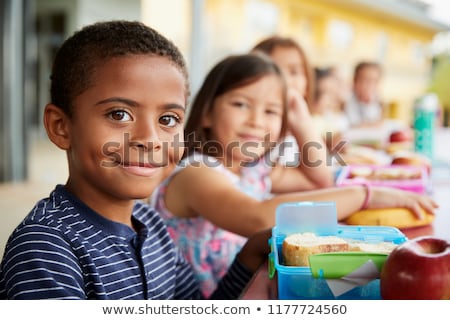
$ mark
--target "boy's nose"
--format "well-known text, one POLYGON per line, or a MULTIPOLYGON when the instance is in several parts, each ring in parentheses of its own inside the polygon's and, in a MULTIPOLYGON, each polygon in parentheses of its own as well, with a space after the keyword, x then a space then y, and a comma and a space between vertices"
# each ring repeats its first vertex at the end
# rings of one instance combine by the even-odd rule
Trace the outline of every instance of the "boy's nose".
POLYGON ((158 131, 152 122, 148 121, 141 121, 143 122, 136 127, 133 136, 133 146, 135 146, 146 149, 155 151, 161 149, 162 146, 162 142, 159 136, 158 131))

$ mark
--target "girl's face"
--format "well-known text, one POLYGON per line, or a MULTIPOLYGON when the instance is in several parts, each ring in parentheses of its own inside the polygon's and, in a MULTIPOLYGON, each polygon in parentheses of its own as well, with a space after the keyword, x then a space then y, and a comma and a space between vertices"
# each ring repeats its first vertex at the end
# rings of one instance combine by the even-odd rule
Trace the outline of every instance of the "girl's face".
POLYGON ((277 46, 279 47, 275 47, 270 56, 279 67, 282 71, 286 79, 288 86, 297 90, 304 98, 306 95, 307 80, 305 70, 305 63, 297 49, 292 47, 281 47, 277 46))
POLYGON ((210 129, 212 139, 219 143, 223 153, 225 165, 230 165, 238 171, 237 163, 252 161, 258 159, 267 151, 270 146, 278 141, 282 124, 282 116, 284 111, 283 100, 284 95, 282 82, 277 75, 267 75, 252 83, 229 91, 217 97, 209 114, 203 118, 203 127, 210 129))
POLYGON ((177 162, 182 155, 183 125, 183 120, 185 113, 185 80, 182 74, 167 58, 138 55, 111 59, 98 68, 92 78, 93 85, 74 99, 74 111, 69 128, 70 144, 66 147, 69 164, 70 177, 67 187, 85 202, 96 208, 103 200, 118 201, 147 198, 153 190, 170 172, 170 166, 177 162))

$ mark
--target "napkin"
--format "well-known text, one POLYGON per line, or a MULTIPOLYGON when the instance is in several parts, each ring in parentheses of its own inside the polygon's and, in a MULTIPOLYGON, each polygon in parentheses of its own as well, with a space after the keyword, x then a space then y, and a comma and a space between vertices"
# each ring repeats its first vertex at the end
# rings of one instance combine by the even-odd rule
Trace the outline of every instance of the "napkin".
POLYGON ((349 291, 358 286, 363 286, 376 279, 380 277, 380 273, 376 265, 372 260, 368 260, 368 261, 350 273, 343 277, 338 279, 326 279, 328 285, 330 289, 335 297, 339 296, 349 291))

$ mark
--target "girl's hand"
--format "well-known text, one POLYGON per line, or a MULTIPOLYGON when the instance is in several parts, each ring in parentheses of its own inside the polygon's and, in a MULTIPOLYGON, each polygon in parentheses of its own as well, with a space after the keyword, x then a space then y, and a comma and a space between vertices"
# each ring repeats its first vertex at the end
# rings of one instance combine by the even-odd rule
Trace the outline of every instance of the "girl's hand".
POLYGON ((290 88, 288 91, 288 110, 287 110, 289 126, 290 129, 294 128, 299 127, 299 125, 303 126, 305 124, 311 124, 311 115, 307 103, 297 90, 290 88))
POLYGON ((408 208, 420 219, 424 217, 420 209, 423 209, 431 214, 434 214, 434 210, 439 206, 434 200, 427 196, 412 192, 410 192, 392 188, 375 187, 371 187, 370 192, 370 197, 368 200, 368 208, 408 208))

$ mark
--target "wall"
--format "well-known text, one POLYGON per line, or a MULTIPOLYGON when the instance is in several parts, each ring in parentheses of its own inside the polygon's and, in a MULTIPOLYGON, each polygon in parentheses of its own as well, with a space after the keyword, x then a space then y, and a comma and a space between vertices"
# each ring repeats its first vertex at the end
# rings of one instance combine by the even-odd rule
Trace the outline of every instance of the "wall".
POLYGON ((213 63, 230 53, 246 51, 262 38, 275 33, 293 37, 301 43, 312 62, 318 66, 338 65, 346 79, 350 82, 354 66, 359 60, 366 59, 375 60, 381 63, 385 71, 381 89, 382 95, 387 102, 395 102, 398 106, 397 114, 404 122, 409 122, 411 107, 414 99, 425 91, 429 80, 431 67, 431 57, 428 53, 428 49, 437 31, 418 23, 403 20, 368 9, 361 5, 350 5, 358 1, 302 0, 237 0, 231 1, 205 0, 205 5, 203 45, 205 53, 204 72, 210 68, 213 63))

